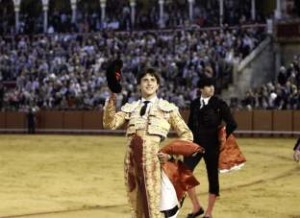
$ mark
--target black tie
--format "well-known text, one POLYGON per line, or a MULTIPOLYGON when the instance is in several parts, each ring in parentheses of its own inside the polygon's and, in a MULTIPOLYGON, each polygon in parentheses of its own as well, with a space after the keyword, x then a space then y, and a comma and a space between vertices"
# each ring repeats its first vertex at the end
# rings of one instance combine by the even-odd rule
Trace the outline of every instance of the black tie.
POLYGON ((145 114, 148 103, 150 103, 150 101, 145 101, 143 102, 144 104, 141 109, 140 114, 142 116, 145 114))
POLYGON ((202 99, 200 107, 200 109, 204 107, 205 105, 205 101, 202 99))

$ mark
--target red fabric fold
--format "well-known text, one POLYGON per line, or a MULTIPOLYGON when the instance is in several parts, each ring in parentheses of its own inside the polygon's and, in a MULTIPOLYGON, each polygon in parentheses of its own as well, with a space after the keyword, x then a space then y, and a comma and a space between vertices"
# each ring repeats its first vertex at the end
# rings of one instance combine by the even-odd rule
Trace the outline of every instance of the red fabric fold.
POLYGON ((229 170, 236 166, 240 165, 246 162, 246 158, 245 157, 242 153, 234 135, 230 134, 228 138, 226 140, 226 131, 225 127, 221 127, 219 131, 219 138, 221 143, 220 148, 219 169, 220 170, 229 170))
MULTIPOLYGON (((172 183, 175 189, 179 201, 180 203, 185 196, 185 192, 190 189, 200 184, 195 177, 190 169, 186 166, 185 166, 183 162, 179 160, 173 160, 167 162, 162 165, 164 171, 172 183)), ((201 146, 192 142, 183 140, 176 139, 162 148, 161 147, 160 152, 166 153, 170 155, 178 155, 189 156, 194 154, 198 152, 202 152, 205 150, 201 146)))
POLYGON ((204 152, 204 149, 199 145, 190 141, 189 141, 177 139, 172 141, 171 142, 160 149, 160 152, 166 153, 172 155, 178 155, 189 156, 194 154, 195 153, 200 152, 204 152))

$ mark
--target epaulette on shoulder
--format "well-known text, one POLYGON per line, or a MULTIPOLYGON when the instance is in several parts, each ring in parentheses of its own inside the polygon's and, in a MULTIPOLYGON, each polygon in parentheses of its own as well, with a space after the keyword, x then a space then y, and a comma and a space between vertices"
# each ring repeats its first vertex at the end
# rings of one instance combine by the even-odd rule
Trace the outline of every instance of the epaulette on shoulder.
POLYGON ((127 103, 121 107, 121 111, 128 113, 132 113, 130 112, 134 111, 135 108, 138 107, 139 103, 139 101, 133 101, 135 102, 127 103))
POLYGON ((163 111, 168 112, 170 112, 178 109, 176 105, 165 100, 161 99, 159 99, 158 107, 163 111))

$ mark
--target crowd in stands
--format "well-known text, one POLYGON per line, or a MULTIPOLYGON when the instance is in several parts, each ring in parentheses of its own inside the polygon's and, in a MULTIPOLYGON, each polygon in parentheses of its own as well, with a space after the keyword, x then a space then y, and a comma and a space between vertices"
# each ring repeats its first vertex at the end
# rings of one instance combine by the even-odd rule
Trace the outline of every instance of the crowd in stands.
POLYGON ((107 0, 105 22, 101 23, 100 3, 95 0, 97 7, 89 7, 90 1, 79 1, 76 15, 76 22, 72 23, 71 10, 62 11, 49 7, 49 26, 47 34, 41 34, 43 30, 43 12, 35 17, 27 11, 21 9, 19 34, 15 33, 14 12, 12 2, 0 1, 1 8, 0 13, 0 111, 7 110, 24 111, 30 106, 37 106, 42 109, 67 110, 83 109, 87 110, 100 108, 109 94, 105 78, 105 70, 108 62, 120 55, 124 63, 123 74, 123 91, 118 97, 118 106, 122 105, 126 101, 136 100, 138 92, 135 79, 136 74, 148 66, 156 67, 161 72, 162 82, 159 95, 168 100, 175 103, 181 108, 187 108, 190 102, 197 94, 196 84, 201 77, 205 76, 217 78, 216 88, 219 92, 232 82, 232 69, 234 62, 238 62, 249 54, 265 37, 265 30, 255 26, 242 28, 242 24, 265 23, 263 16, 257 11, 256 20, 252 20, 250 12, 251 0, 226 0, 224 7, 224 25, 219 28, 219 1, 195 1, 194 10, 194 20, 190 20, 188 12, 188 1, 165 1, 164 12, 164 23, 160 23, 158 1, 151 6, 145 7, 145 1, 137 1, 135 25, 130 24, 130 6, 128 0, 107 0))
POLYGON ((187 108, 190 102, 196 95, 196 86, 198 81, 202 76, 206 76, 218 78, 216 86, 219 90, 231 82, 232 65, 234 61, 238 61, 247 55, 264 38, 264 33, 258 28, 253 27, 245 29, 241 28, 235 29, 225 28, 210 30, 146 31, 128 32, 105 31, 88 34, 59 34, 28 36, 0 37, 0 74, 2 83, 1 100, 2 110, 23 110, 29 105, 34 104, 43 109, 93 109, 103 106, 105 99, 110 94, 106 84, 105 71, 108 62, 120 55, 124 63, 123 72, 123 91, 119 98, 119 105, 128 100, 135 100, 138 92, 135 79, 136 74, 146 67, 151 66, 160 70, 162 77, 160 96, 175 103, 181 108, 187 108))
POLYGON ((294 57, 294 60, 287 66, 281 66, 278 74, 277 75, 276 81, 272 81, 259 87, 248 90, 245 94, 245 97, 239 102, 234 105, 235 109, 246 109, 250 110, 257 109, 283 110, 300 110, 300 55, 294 57))
MULTIPOLYGON (((139 30, 145 30, 161 28, 165 28, 169 29, 194 25, 201 27, 215 27, 220 25, 219 6, 219 0, 204 1, 204 0, 195 1, 193 8, 193 20, 190 20, 189 13, 189 6, 187 0, 175 0, 171 1, 165 0, 164 9, 164 22, 161 22, 159 12, 160 11, 158 1, 137 1, 135 11, 136 15, 134 24, 131 23, 130 14, 131 8, 128 0, 108 0, 106 4, 104 23, 101 20, 101 10, 99 1, 90 1, 81 1, 77 3, 76 21, 72 23, 72 12, 69 4, 63 9, 53 8, 50 4, 48 14, 48 33, 66 33, 75 32, 80 33, 102 31, 100 30, 111 28, 124 31, 139 30)), ((255 21, 251 17, 251 0, 226 0, 224 4, 224 18, 223 22, 231 26, 253 23, 264 23, 267 21, 257 7, 255 21)), ((19 33, 24 34, 34 34, 43 33, 43 23, 44 15, 42 11, 42 6, 38 7, 34 2, 32 5, 28 4, 25 12, 21 6, 20 16, 19 33)), ((0 1, 0 15, 1 19, 0 26, 0 35, 15 34, 15 15, 12 1, 0 1)))

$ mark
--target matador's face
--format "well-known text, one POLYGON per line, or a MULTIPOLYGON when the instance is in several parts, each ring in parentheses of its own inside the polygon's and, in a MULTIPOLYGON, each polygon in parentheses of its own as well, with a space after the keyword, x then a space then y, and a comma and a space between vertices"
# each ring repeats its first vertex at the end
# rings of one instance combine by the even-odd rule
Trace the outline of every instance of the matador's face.
POLYGON ((157 95, 157 91, 159 87, 158 81, 157 80, 154 76, 150 74, 147 74, 141 79, 140 84, 140 88, 142 97, 146 99, 153 97, 157 95))

